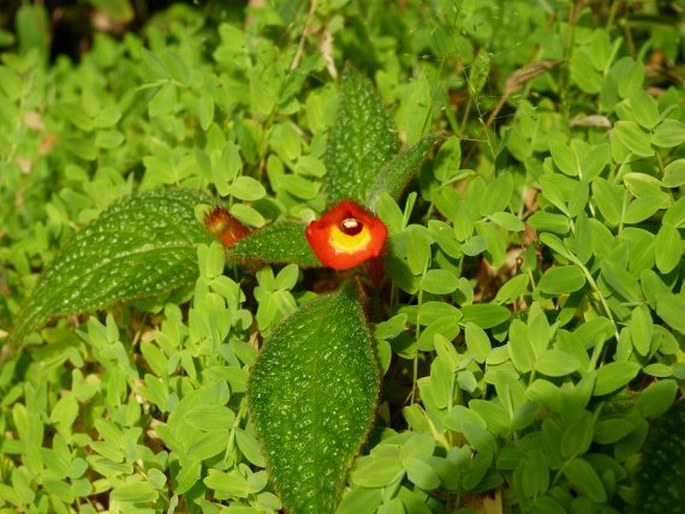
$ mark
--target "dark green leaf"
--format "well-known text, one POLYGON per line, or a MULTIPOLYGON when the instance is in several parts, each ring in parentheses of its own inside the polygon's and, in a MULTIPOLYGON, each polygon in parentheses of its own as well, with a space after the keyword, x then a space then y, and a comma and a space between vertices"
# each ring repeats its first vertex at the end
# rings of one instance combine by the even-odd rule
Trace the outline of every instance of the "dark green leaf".
POLYGON ((371 427, 379 389, 379 372, 369 331, 353 283, 348 283, 337 293, 321 297, 306 304, 274 329, 252 370, 248 387, 248 400, 252 417, 273 481, 287 509, 295 512, 328 513, 335 509, 345 482, 345 477, 355 455, 371 427))
POLYGON ((635 512, 646 514, 656 514, 681 512, 685 501, 685 490, 682 486, 685 470, 683 466, 685 457, 685 402, 679 401, 669 411, 656 421, 650 431, 650 435, 644 447, 643 454, 635 478, 635 512))
POLYGON ((596 425, 593 440, 600 444, 613 444, 632 432, 635 428, 635 425, 626 419, 617 418, 599 421, 596 425))
POLYGON ((305 237, 306 224, 301 222, 282 221, 284 222, 276 222, 256 231, 239 241, 227 251, 227 259, 246 265, 259 266, 266 264, 278 264, 293 263, 303 267, 321 267, 322 265, 314 254, 305 237))
POLYGON ((57 255, 47 268, 19 315, 11 336, 12 340, 20 340, 52 318, 103 309, 117 302, 158 295, 193 283, 198 275, 196 246, 200 243, 209 243, 211 238, 194 216, 194 208, 205 198, 189 190, 161 190, 146 193, 123 200, 102 213, 99 218, 79 231, 57 255))
POLYGON ((547 490, 550 479, 550 471, 546 460, 543 451, 538 448, 529 452, 523 462, 523 478, 522 476, 523 488, 526 496, 534 497, 547 490))
POLYGON ((537 496, 534 500, 529 510, 530 514, 566 514, 566 510, 556 499, 549 495, 537 496))
POLYGON ((323 184, 328 203, 333 204, 343 199, 353 199, 363 204, 377 179, 381 166, 395 155, 399 148, 399 141, 382 103, 370 82, 355 70, 349 69, 343 75, 341 87, 342 98, 335 124, 329 136, 325 159, 327 171, 323 184))
POLYGON ((562 434, 561 443, 561 454, 563 458, 568 459, 586 453, 592 443, 594 431, 594 421, 593 417, 588 411, 583 412, 574 419, 567 423, 566 427, 562 434))
POLYGON ((372 210, 376 209, 380 192, 386 192, 397 201, 409 182, 417 173, 430 155, 433 147, 441 141, 442 137, 435 134, 430 134, 383 164, 373 182, 367 190, 365 197, 365 205, 372 210))
POLYGON ((605 502, 607 498, 605 490, 601 479, 593 467, 585 460, 581 458, 575 458, 562 468, 564 474, 569 480, 574 488, 580 493, 588 497, 589 500, 596 503, 601 503, 605 502))

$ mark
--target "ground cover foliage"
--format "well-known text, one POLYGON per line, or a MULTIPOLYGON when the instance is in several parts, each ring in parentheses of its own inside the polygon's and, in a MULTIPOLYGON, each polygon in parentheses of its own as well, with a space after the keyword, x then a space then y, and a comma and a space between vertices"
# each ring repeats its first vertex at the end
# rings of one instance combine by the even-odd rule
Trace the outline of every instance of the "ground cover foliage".
POLYGON ((83 2, 79 44, 67 56, 55 48, 57 9, 27 3, 2 22, 0 69, 0 329, 0 512, 296 512, 381 513, 504 512, 676 512, 682 508, 683 410, 679 391, 685 375, 683 262, 685 110, 683 106, 683 3, 570 2, 378 1, 259 2, 231 7, 209 1, 140 12, 141 2, 83 2), (306 245, 285 251, 271 241, 297 240, 308 223, 345 196, 371 208, 388 227, 384 279, 376 289, 363 268, 340 273, 318 267, 306 245), (258 404, 259 391, 280 394, 264 365, 273 366, 307 398, 340 390, 362 375, 354 408, 332 400, 295 404, 316 411, 320 438, 298 449, 298 460, 273 461, 283 435, 301 429, 278 404, 258 404), (203 215, 218 203, 264 240, 245 239, 227 251, 202 228, 203 215), (292 487, 300 469, 312 473, 322 452, 317 440, 353 450, 330 464, 339 479, 319 485, 328 497, 301 504, 318 489, 292 487), (321 372, 329 390, 311 381, 308 340, 325 356, 327 338, 335 342, 334 364, 321 372), (287 477, 275 484, 268 472, 287 477))

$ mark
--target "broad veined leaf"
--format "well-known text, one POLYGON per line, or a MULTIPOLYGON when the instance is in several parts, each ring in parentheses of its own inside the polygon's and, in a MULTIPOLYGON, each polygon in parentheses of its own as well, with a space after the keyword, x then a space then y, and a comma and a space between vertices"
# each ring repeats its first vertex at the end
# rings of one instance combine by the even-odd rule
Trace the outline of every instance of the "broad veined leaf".
POLYGON ((99 310, 117 302, 158 295, 193 283, 198 275, 196 246, 200 243, 209 243, 212 239, 195 217, 194 208, 205 198, 191 190, 158 190, 127 198, 106 210, 94 221, 79 231, 51 262, 20 312, 11 335, 11 340, 20 340, 52 318, 99 310))
POLYGON ((366 196, 366 204, 370 209, 375 211, 380 193, 386 191, 397 201, 409 182, 413 178, 430 155, 433 148, 443 140, 442 136, 435 134, 430 134, 383 164, 378 173, 366 196))
POLYGON ((254 366, 248 385, 248 399, 251 415, 266 458, 267 468, 288 512, 321 514, 333 512, 337 504, 354 456, 365 439, 372 425, 379 389, 379 370, 373 349, 374 344, 353 284, 349 283, 336 293, 321 297, 306 304, 272 332, 254 366))
POLYGON ((685 491, 681 486, 685 471, 685 427, 685 402, 679 401, 672 408, 656 421, 650 429, 650 435, 644 447, 642 459, 636 473, 635 490, 636 512, 651 514, 681 510, 679 506, 683 506, 685 499, 685 491))
POLYGON ((328 171, 323 180, 324 189, 329 206, 343 199, 351 199, 360 203, 364 203, 382 165, 393 157, 399 149, 399 141, 389 118, 381 101, 369 81, 356 71, 349 69, 343 75, 341 87, 342 97, 335 124, 330 134, 326 151, 325 162, 328 171))
POLYGON ((321 267, 322 265, 314 254, 305 237, 306 223, 294 221, 276 222, 254 232, 248 236, 236 242, 232 247, 227 250, 227 257, 229 261, 233 261, 241 264, 254 265, 294 263, 302 267, 321 267))

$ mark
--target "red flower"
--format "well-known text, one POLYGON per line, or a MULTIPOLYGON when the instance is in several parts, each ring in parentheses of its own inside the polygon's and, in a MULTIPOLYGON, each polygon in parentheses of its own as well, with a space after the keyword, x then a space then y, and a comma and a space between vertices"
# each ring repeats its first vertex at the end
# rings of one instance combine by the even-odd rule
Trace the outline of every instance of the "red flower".
POLYGON ((315 254, 322 264, 331 268, 339 270, 349 269, 379 255, 383 248, 387 235, 387 229, 381 220, 357 204, 345 199, 336 206, 323 214, 319 220, 310 222, 306 230, 306 237, 315 254))
POLYGON ((234 217, 222 206, 217 206, 205 216, 204 222, 209 233, 220 240, 224 247, 231 247, 239 240, 249 235, 250 231, 239 221, 234 217))

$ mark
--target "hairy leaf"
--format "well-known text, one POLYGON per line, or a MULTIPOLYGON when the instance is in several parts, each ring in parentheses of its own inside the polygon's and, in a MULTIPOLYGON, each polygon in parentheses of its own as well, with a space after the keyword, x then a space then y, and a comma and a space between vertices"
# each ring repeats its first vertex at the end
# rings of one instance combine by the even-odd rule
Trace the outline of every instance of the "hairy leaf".
POLYGON ((382 103, 369 81, 356 71, 349 69, 343 75, 341 88, 342 97, 335 124, 329 136, 325 159, 326 167, 328 171, 323 182, 328 204, 333 204, 343 199, 351 199, 364 204, 368 192, 376 180, 381 166, 398 152, 399 146, 398 138, 382 103))
POLYGON ((20 340, 52 318, 102 309, 116 302, 157 295, 194 283, 198 275, 196 244, 210 242, 211 238, 194 216, 194 207, 204 199, 198 193, 187 190, 157 190, 128 198, 112 206, 74 236, 49 265, 20 312, 11 335, 12 340, 20 340))
POLYGON ((305 513, 325 514, 334 511, 353 458, 365 439, 372 425, 379 388, 379 371, 370 334, 353 283, 348 283, 338 292, 309 302, 275 329, 267 341, 253 368, 248 387, 248 400, 252 418, 266 458, 267 468, 286 509, 294 514, 305 513))
POLYGON ((682 486, 685 475, 685 402, 679 401, 670 410, 657 420, 650 432, 650 436, 644 448, 644 452, 636 475, 635 512, 650 514, 669 512, 682 512, 685 504, 685 491, 682 486))
POLYGON ((444 139, 439 134, 430 134, 385 163, 379 171, 366 195, 366 206, 375 211, 380 193, 384 191, 390 194, 397 201, 407 185, 430 155, 432 149, 444 139))
POLYGON ((288 221, 274 223, 263 228, 240 240, 227 251, 227 258, 231 261, 249 265, 256 265, 293 263, 303 267, 321 267, 322 265, 312 251, 305 237, 306 224, 301 222, 288 221))

